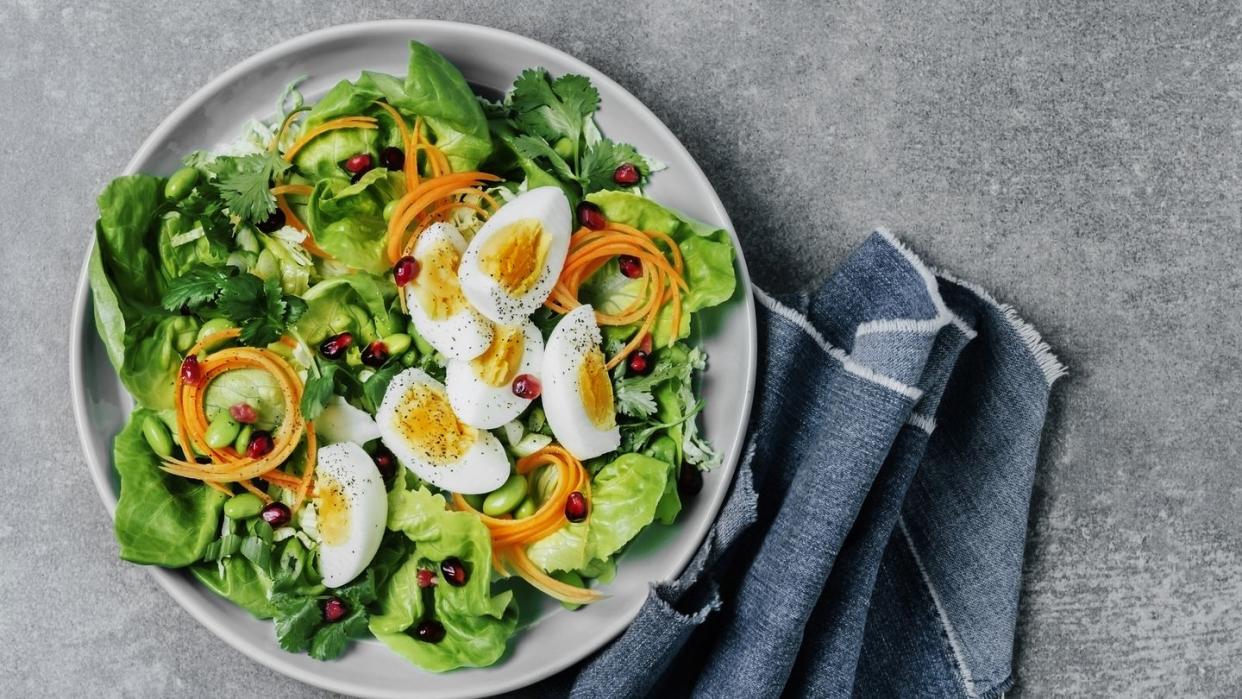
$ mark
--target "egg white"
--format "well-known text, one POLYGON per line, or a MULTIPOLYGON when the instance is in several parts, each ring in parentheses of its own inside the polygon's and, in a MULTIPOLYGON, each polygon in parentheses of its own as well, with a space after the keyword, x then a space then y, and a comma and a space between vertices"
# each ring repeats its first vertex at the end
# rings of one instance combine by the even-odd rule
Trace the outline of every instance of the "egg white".
POLYGON ((600 345, 602 337, 591 305, 582 305, 572 310, 561 319, 547 340, 541 377, 543 382, 542 403, 548 424, 557 440, 577 459, 587 459, 615 450, 620 444, 620 432, 616 425, 606 429, 598 428, 588 416, 581 397, 579 370, 586 353, 600 345))
POLYGON ((334 482, 344 503, 344 511, 335 514, 346 519, 344 539, 337 541, 321 541, 319 548, 319 563, 324 585, 330 588, 339 587, 351 581, 369 565, 380 545, 384 532, 387 514, 387 497, 382 477, 370 456, 358 444, 343 442, 320 448, 317 452, 316 481, 316 505, 318 525, 321 534, 329 524, 324 518, 333 516, 322 505, 329 482, 334 482))
POLYGON ((480 228, 463 256, 459 269, 462 289, 466 297, 484 316, 501 325, 512 326, 522 322, 546 301, 561 272, 567 255, 572 224, 572 216, 567 198, 561 188, 549 186, 536 188, 522 194, 505 204, 480 228), (481 251, 490 239, 514 223, 525 219, 537 219, 550 240, 547 256, 537 279, 527 292, 514 295, 504 288, 482 268, 481 251))
POLYGON ((473 441, 461 456, 448 463, 436 464, 424 458, 412 442, 406 438, 401 429, 401 410, 407 405, 407 396, 412 388, 421 384, 439 393, 447 403, 446 387, 417 367, 403 371, 394 377, 388 387, 376 416, 383 442, 394 454, 402 464, 422 479, 441 489, 467 494, 486 493, 496 489, 508 478, 511 466, 503 447, 497 438, 485 430, 477 429, 473 441))
MULTIPOLYGON (((469 302, 461 309, 446 318, 436 319, 431 318, 421 304, 417 291, 420 283, 426 283, 430 277, 420 272, 419 276, 407 285, 405 292, 410 316, 418 332, 434 348, 450 358, 467 360, 477 356, 488 348, 492 338, 492 325, 469 302)), ((412 255, 426 269, 426 260, 435 246, 446 243, 451 244, 460 254, 467 250, 466 242, 455 227, 446 223, 437 223, 430 226, 421 233, 412 255)))
MULTIPOLYGON (((446 383, 448 396, 453 409, 462 421, 476 428, 487 429, 497 428, 517 417, 532 402, 514 394, 511 382, 499 387, 491 385, 480 378, 471 361, 451 360, 447 366, 446 383)), ((538 378, 542 368, 544 345, 542 337, 537 327, 527 320, 523 327, 523 350, 516 375, 529 374, 538 378)))

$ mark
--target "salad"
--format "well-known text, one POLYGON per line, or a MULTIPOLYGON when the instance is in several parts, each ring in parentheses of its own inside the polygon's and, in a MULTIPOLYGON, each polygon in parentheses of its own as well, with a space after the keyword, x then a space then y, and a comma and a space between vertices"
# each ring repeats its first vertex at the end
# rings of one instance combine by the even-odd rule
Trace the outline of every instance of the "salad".
POLYGON ((140 173, 115 179, 102 191, 89 272, 97 330, 136 407, 113 444, 120 486, 114 529, 123 560, 186 570, 204 585, 260 618, 272 619, 280 647, 327 661, 367 634, 429 672, 491 665, 500 659, 519 627, 515 590, 527 585, 573 609, 603 598, 623 551, 646 526, 671 525, 719 457, 699 433, 695 417, 703 406, 696 378, 707 358, 693 342, 702 310, 722 303, 734 293, 733 250, 726 232, 684 217, 645 196, 643 187, 662 164, 601 134, 594 120, 600 97, 586 77, 527 69, 500 102, 478 98, 454 65, 425 45, 412 42, 407 76, 364 72, 307 106, 294 82, 280 97, 274 118, 248 123, 236 143, 190 154, 169 178, 140 173))

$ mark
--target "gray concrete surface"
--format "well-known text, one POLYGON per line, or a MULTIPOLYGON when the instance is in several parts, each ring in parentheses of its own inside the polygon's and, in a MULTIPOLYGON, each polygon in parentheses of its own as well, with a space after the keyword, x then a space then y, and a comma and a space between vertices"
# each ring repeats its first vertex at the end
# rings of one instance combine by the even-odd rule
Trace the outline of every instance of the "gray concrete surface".
POLYGON ((1034 322, 1071 367, 1071 377, 1058 387, 1034 503, 1016 660, 1020 695, 1236 695, 1242 685, 1242 481, 1239 469, 1242 324, 1239 246, 1242 132, 1242 13, 1238 3, 944 2, 655 3, 259 2, 169 4, 116 0, 65 3, 0 1, 0 274, 3 284, 0 398, 8 413, 0 432, 3 502, 0 506, 0 695, 126 695, 307 696, 315 693, 252 663, 191 621, 141 569, 118 562, 107 522, 83 466, 69 408, 66 317, 94 212, 94 196, 163 117, 196 88, 246 55, 307 30, 359 19, 421 17, 475 21, 521 32, 577 55, 627 86, 665 120, 705 168, 734 218, 758 283, 778 291, 806 284, 826 274, 873 225, 886 224, 934 262, 988 287, 1034 322))

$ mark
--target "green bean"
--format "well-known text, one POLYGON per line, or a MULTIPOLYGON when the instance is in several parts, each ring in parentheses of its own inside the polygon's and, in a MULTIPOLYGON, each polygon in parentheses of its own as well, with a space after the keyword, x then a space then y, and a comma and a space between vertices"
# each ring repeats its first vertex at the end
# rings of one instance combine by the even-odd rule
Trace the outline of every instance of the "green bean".
POLYGON ((401 365, 407 368, 412 367, 416 364, 419 358, 418 354, 415 352, 407 352, 400 357, 400 361, 401 365))
POLYGON ((514 519, 521 519, 532 516, 537 511, 537 507, 534 498, 526 497, 514 512, 514 519))
POLYGON ((263 506, 262 500, 254 494, 248 492, 235 495, 225 502, 223 509, 225 515, 231 519, 237 520, 252 517, 258 514, 263 506))
POLYGON ((483 513, 492 516, 497 516, 511 511, 517 507, 525 497, 527 492, 527 481, 522 475, 514 473, 499 488, 488 494, 483 503, 483 513))
POLYGON ((479 511, 483 506, 484 498, 484 494, 464 494, 463 497, 472 508, 479 511))
POLYGON ((241 429, 238 423, 226 415, 221 415, 211 421, 206 432, 205 439, 207 445, 215 449, 219 449, 231 445, 237 437, 241 429))
MULTIPOLYGON (((584 580, 578 573, 571 571, 560 571, 552 574, 552 577, 560 582, 577 587, 582 588, 586 587, 584 580)), ((561 605, 567 610, 574 611, 584 605, 561 601, 561 605)))
POLYGON ((199 177, 198 169, 191 167, 183 167, 175 172, 170 176, 165 185, 164 192, 166 198, 174 201, 178 201, 186 197, 193 188, 199 177))
POLYGON ((390 356, 394 357, 404 354, 411 346, 412 342, 412 338, 407 334, 398 333, 387 336, 382 340, 388 351, 390 356))
POLYGON ((142 433, 147 443, 156 454, 161 457, 171 457, 173 452, 173 442, 168 429, 161 419, 153 415, 148 415, 142 422, 142 433))
POLYGON ((207 337, 218 332, 234 327, 234 324, 226 318, 219 317, 208 320, 199 327, 195 340, 200 342, 207 337))
POLYGON ((245 454, 253 434, 253 426, 249 424, 241 425, 238 435, 233 443, 233 448, 242 454, 245 454))

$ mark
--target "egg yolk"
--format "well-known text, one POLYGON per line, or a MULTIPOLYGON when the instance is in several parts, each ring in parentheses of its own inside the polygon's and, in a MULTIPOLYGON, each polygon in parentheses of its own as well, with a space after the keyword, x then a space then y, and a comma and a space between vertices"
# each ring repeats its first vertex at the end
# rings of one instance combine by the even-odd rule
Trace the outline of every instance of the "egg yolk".
POLYGON ((449 241, 439 241, 418 258, 421 270, 415 282, 415 294, 421 307, 431 320, 445 320, 465 308, 467 303, 460 286, 457 273, 461 258, 459 251, 449 241))
POLYGON ((588 419, 599 429, 610 429, 616 425, 613 390, 605 365, 604 357, 599 348, 595 347, 585 354, 579 366, 578 372, 580 397, 588 419))
POLYGON ((338 481, 331 478, 320 478, 316 484, 317 529, 324 544, 337 545, 344 543, 348 536, 349 518, 349 504, 338 481))
POLYGON ((506 226, 488 238, 480 249, 480 266, 505 292, 517 296, 527 293, 538 280, 546 261, 551 242, 551 238, 537 219, 522 219, 506 226))
POLYGON ((457 462, 464 456, 477 438, 477 430, 459 421, 444 392, 426 385, 415 385, 408 390, 396 413, 396 427, 409 445, 420 458, 434 465, 442 466, 457 462))
POLYGON ((524 329, 520 326, 511 328, 497 325, 494 332, 492 342, 483 354, 470 362, 476 375, 487 384, 494 387, 506 386, 512 383, 518 372, 523 356, 525 341, 524 329))

